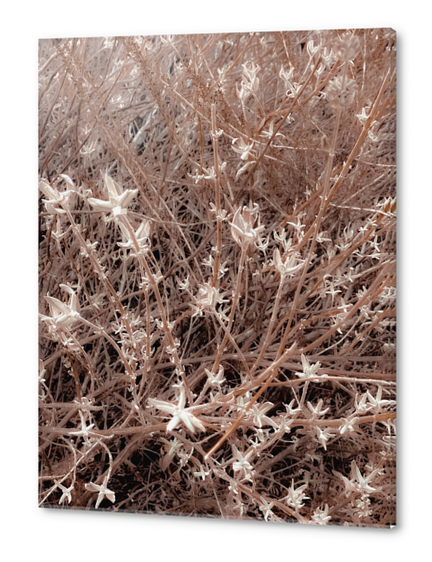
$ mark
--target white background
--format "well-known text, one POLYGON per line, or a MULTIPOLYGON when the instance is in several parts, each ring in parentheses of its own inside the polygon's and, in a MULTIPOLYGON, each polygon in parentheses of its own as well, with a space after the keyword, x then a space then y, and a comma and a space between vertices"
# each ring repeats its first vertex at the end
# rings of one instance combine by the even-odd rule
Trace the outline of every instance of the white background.
POLYGON ((311 0, 302 2, 263 0, 202 2, 185 0, 99 2, 87 0, 26 2, 3 5, 0 60, 1 129, 0 222, 1 227, 0 274, 1 332, 0 393, 0 467, 1 550, 4 560, 103 560, 124 560, 253 561, 264 560, 339 561, 397 560, 406 556, 425 561, 430 555, 430 475, 431 425, 430 410, 432 370, 430 366, 430 326, 427 319, 431 311, 429 226, 432 214, 430 177, 431 85, 430 13, 425 1, 367 0, 356 2, 333 0, 311 0), (333 528, 135 515, 37 509, 37 103, 37 40, 49 37, 348 28, 391 27, 398 31, 398 486, 398 526, 392 530, 333 528))

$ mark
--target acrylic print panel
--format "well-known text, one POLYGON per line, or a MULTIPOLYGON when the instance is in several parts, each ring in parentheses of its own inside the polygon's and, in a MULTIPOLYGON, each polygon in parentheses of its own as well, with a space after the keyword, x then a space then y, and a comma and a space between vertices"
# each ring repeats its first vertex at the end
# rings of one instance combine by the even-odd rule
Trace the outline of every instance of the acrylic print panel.
POLYGON ((343 30, 41 40, 39 46, 39 207, 40 243, 39 506, 338 525, 388 527, 396 523, 396 351, 395 302, 396 196, 396 33, 390 29, 343 30))

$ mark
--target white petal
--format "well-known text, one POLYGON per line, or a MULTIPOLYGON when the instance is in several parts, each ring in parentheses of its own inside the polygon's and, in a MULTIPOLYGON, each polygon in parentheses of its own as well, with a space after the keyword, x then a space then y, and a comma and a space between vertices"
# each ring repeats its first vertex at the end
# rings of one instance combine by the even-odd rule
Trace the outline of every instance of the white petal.
POLYGON ((69 176, 65 174, 60 174, 59 177, 62 177, 75 191, 76 189, 76 188, 73 182, 69 176))
POLYGON ((244 172, 250 167, 254 164, 255 164, 255 161, 250 161, 245 164, 245 165, 240 168, 236 174, 236 180, 240 174, 241 175, 244 172))
POLYGON ((122 190, 118 184, 110 177, 106 174, 105 174, 104 178, 110 197, 116 197, 122 195, 122 190))
POLYGON ((99 492, 101 487, 100 486, 93 483, 87 483, 89 484, 85 484, 85 488, 89 491, 94 492, 99 492))
POLYGON ((148 238, 150 234, 151 222, 149 221, 143 221, 138 229, 137 228, 136 234, 137 238, 148 238))
POLYGON ((195 429, 188 414, 184 414, 184 413, 180 415, 180 416, 183 422, 188 428, 192 433, 195 433, 195 429))
POLYGON ((204 432, 206 431, 205 426, 201 423, 199 419, 192 415, 190 416, 192 424, 196 426, 200 431, 204 432))
POLYGON ((120 204, 123 208, 127 207, 129 204, 134 198, 138 192, 138 188, 134 190, 128 190, 126 191, 118 197, 118 200, 120 204))
POLYGON ((110 201, 105 201, 93 198, 89 198, 88 201, 94 208, 94 210, 106 212, 110 211, 112 209, 112 205, 110 201))
POLYGON ((173 430, 179 424, 180 420, 180 417, 177 413, 172 419, 167 426, 166 430, 169 432, 173 430))
POLYGON ((149 403, 153 406, 167 413, 173 414, 176 410, 176 407, 166 402, 149 398, 149 403))
POLYGON ((51 312, 53 316, 59 316, 62 314, 69 314, 70 311, 68 306, 66 304, 59 300, 53 297, 46 296, 45 298, 48 302, 49 303, 51 312))
POLYGON ((49 184, 43 181, 39 181, 39 188, 45 196, 49 199, 57 199, 59 196, 58 192, 52 188, 49 184))

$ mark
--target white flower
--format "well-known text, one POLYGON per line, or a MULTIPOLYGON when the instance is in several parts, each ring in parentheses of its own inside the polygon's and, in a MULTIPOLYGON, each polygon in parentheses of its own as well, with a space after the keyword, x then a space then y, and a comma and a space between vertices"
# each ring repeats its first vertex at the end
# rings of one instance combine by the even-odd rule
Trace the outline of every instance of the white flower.
POLYGON ((273 254, 274 262, 275 267, 282 277, 285 277, 289 275, 292 275, 302 267, 303 263, 296 264, 296 258, 293 254, 289 258, 287 257, 285 258, 285 262, 283 262, 280 254, 279 249, 275 249, 273 254))
POLYGON ((334 108, 346 109, 354 103, 355 97, 358 89, 356 81, 350 78, 345 78, 342 76, 338 76, 330 82, 326 88, 325 96, 334 108))
POLYGON ((279 425, 272 419, 265 415, 265 414, 275 406, 271 403, 267 402, 266 403, 258 405, 255 403, 251 409, 251 413, 253 417, 254 422, 260 429, 264 425, 270 425, 276 429, 279 425))
POLYGON ((298 372, 294 373, 301 378, 307 378, 312 377, 316 375, 319 368, 320 368, 320 364, 319 362, 313 365, 310 365, 308 359, 302 353, 301 358, 303 368, 303 372, 302 373, 298 372))
POLYGON ((317 508, 314 513, 312 517, 312 521, 316 524, 323 525, 327 524, 330 520, 332 516, 328 516, 328 513, 329 507, 327 503, 324 510, 320 509, 322 508, 317 508))
POLYGON ((255 65, 253 61, 249 61, 248 63, 242 65, 243 67, 243 75, 242 84, 246 90, 251 92, 256 93, 259 87, 259 79, 257 78, 257 74, 260 69, 259 65, 255 65))
POLYGON ((59 207, 65 207, 67 210, 69 203, 69 199, 73 191, 69 190, 60 193, 57 189, 54 188, 44 181, 40 181, 39 186, 40 191, 48 198, 43 201, 47 210, 51 214, 59 214, 67 212, 59 207))
POLYGON ((335 434, 333 433, 327 428, 322 429, 316 426, 315 429, 317 435, 317 439, 318 441, 324 449, 325 450, 327 450, 327 446, 326 446, 328 439, 335 436, 335 434))
POLYGON ((86 489, 91 492, 98 492, 98 497, 95 508, 97 509, 105 496, 113 503, 115 502, 115 493, 107 488, 108 480, 108 476, 106 476, 102 485, 98 485, 94 483, 90 483, 85 485, 86 489))
POLYGON ((215 207, 214 203, 210 202, 209 204, 211 212, 216 214, 216 218, 220 219, 221 221, 225 221, 227 216, 227 212, 226 209, 220 209, 218 213, 216 206, 215 207))
POLYGON ((356 499, 355 501, 357 509, 357 514, 359 518, 366 517, 368 517, 373 514, 373 510, 369 509, 371 503, 370 498, 366 497, 363 499, 356 499))
POLYGON ((378 385, 378 389, 376 398, 374 398, 368 390, 366 394, 369 402, 373 408, 375 413, 378 413, 384 405, 385 406, 394 403, 394 402, 387 400, 383 400, 382 397, 382 387, 378 385))
POLYGON ((373 479, 379 471, 379 469, 376 469, 370 473, 368 477, 363 477, 354 459, 351 464, 351 474, 352 476, 351 481, 357 480, 356 489, 364 494, 368 494, 373 492, 377 490, 369 485, 373 479))
POLYGON ((267 238, 263 237, 259 237, 259 239, 256 243, 257 248, 264 253, 268 246, 269 242, 269 235, 267 238))
POLYGON ((354 430, 354 424, 358 421, 359 417, 355 417, 351 419, 342 418, 344 419, 344 423, 339 427, 340 434, 342 435, 347 431, 353 432, 354 430))
POLYGON ((190 284, 189 281, 189 274, 184 281, 178 281, 178 283, 180 290, 184 291, 189 289, 190 284))
POLYGON ((61 231, 61 224, 59 220, 57 220, 56 223, 56 230, 52 230, 52 236, 55 240, 59 241, 68 235, 68 234, 70 227, 64 232, 61 231))
POLYGON ((310 57, 313 58, 313 57, 319 50, 319 45, 315 47, 314 48, 314 44, 313 40, 310 40, 307 44, 307 50, 310 57))
MULTIPOLYGON (((262 131, 260 135, 266 138, 271 138, 273 137, 274 121, 271 121, 269 126, 269 130, 267 131, 262 131)), ((280 132, 276 133, 275 137, 279 136, 283 136, 282 133, 278 133, 280 132)))
POLYGON ((83 156, 90 157, 92 153, 96 151, 98 147, 98 144, 96 140, 93 141, 87 145, 84 145, 80 152, 83 156))
POLYGON ((72 326, 80 317, 79 310, 79 306, 76 294, 71 288, 66 285, 60 284, 61 287, 71 295, 70 304, 68 305, 53 297, 45 297, 50 307, 51 317, 40 315, 41 319, 48 322, 56 328, 64 328, 72 326))
POLYGON ((360 50, 361 46, 360 41, 358 37, 349 33, 345 33, 340 39, 338 39, 334 48, 337 58, 344 62, 350 61, 354 59, 357 55, 360 50))
MULTIPOLYGON (((135 234, 138 244, 141 249, 148 247, 151 227, 151 222, 146 220, 141 223, 135 234)), ((125 248, 134 248, 134 244, 129 231, 120 221, 119 225, 122 232, 127 241, 127 242, 118 243, 118 246, 125 248)))
POLYGON ((288 96, 288 92, 294 92, 297 90, 298 84, 293 84, 292 81, 294 69, 294 67, 290 62, 290 67, 288 71, 285 71, 283 67, 281 67, 279 74, 280 78, 284 81, 285 87, 287 91, 286 93, 288 96))
POLYGON ((174 405, 168 402, 150 398, 149 401, 150 405, 155 407, 162 411, 172 415, 172 419, 166 427, 167 432, 171 432, 180 422, 184 423, 189 430, 194 433, 196 428, 200 431, 205 432, 206 430, 203 424, 191 413, 190 408, 185 408, 186 397, 184 387, 181 387, 178 405, 174 405))
POLYGON ((347 498, 352 492, 357 492, 357 488, 355 483, 339 472, 335 470, 333 470, 333 474, 341 479, 344 484, 345 488, 344 493, 347 498))
POLYGON ((243 160, 247 160, 250 155, 251 155, 253 146, 253 140, 251 144, 246 144, 242 137, 241 139, 236 138, 232 141, 233 146, 232 147, 232 148, 235 152, 241 155, 241 159, 243 160), (234 147, 234 143, 238 141, 238 147, 234 147))
POLYGON ((221 365, 219 365, 219 370, 217 374, 213 374, 212 372, 205 368, 204 370, 208 377, 209 382, 212 386, 216 386, 220 385, 225 381, 224 376, 224 367, 221 365))
POLYGON ((268 518, 273 515, 273 513, 272 509, 274 505, 274 502, 268 503, 262 496, 260 499, 262 503, 262 504, 259 508, 263 513, 265 520, 268 521, 268 518))
POLYGON ((114 218, 127 213, 127 207, 134 197, 135 197, 139 189, 131 190, 127 190, 123 192, 122 188, 105 173, 104 179, 108 190, 109 197, 109 201, 106 201, 93 198, 88 199, 89 203, 93 206, 95 210, 105 212, 112 212, 114 218))
POLYGON ((363 477, 354 459, 351 464, 351 479, 349 479, 337 471, 333 471, 334 474, 340 478, 343 482, 345 486, 345 493, 347 497, 354 492, 360 493, 365 496, 377 490, 369 485, 375 476, 379 473, 379 469, 373 470, 367 477, 363 477))
POLYGON ((302 411, 301 408, 293 408, 293 405, 295 401, 296 400, 292 399, 289 405, 285 404, 284 405, 288 414, 291 415, 297 414, 298 413, 302 411))
POLYGON ((83 415, 80 409, 79 413, 81 420, 81 430, 74 432, 70 432, 70 435, 82 436, 83 437, 86 444, 90 444, 90 439, 89 439, 91 431, 95 426, 95 424, 91 424, 87 426, 83 415))
POLYGON ((355 400, 356 413, 360 414, 364 414, 369 411, 370 407, 370 405, 366 403, 367 398, 367 394, 362 395, 360 402, 358 400, 359 395, 357 394, 356 393, 355 400))
POLYGON ((161 461, 161 466, 164 471, 168 468, 175 454, 178 455, 182 447, 182 443, 175 437, 171 442, 163 438, 160 439, 166 445, 167 453, 161 461))
POLYGON ((307 499, 310 499, 304 494, 304 490, 308 487, 308 483, 306 483, 296 489, 294 487, 294 480, 292 480, 292 484, 288 490, 288 495, 285 499, 288 505, 292 507, 297 511, 303 507, 304 505, 302 502, 307 499))
POLYGON ((71 497, 71 492, 73 489, 73 483, 68 489, 56 480, 54 480, 54 483, 61 489, 62 493, 62 495, 59 501, 59 504, 62 504, 67 498, 69 505, 70 503, 72 498, 71 497))
POLYGON ((204 170, 207 174, 208 175, 204 175, 204 179, 213 180, 211 181, 216 181, 217 179, 216 173, 214 167, 212 167, 208 170, 204 170))
POLYGON ((196 472, 194 472, 194 476, 197 478, 201 477, 203 481, 204 479, 210 474, 211 470, 207 471, 206 472, 202 466, 201 467, 200 471, 196 472))
POLYGON ((333 307, 334 297, 335 297, 337 293, 341 293, 341 291, 339 290, 335 290, 333 282, 330 282, 328 286, 329 286, 329 290, 324 294, 328 294, 331 295, 332 301, 332 305, 333 307))
POLYGON ((234 239, 241 247, 247 246, 251 244, 259 241, 260 233, 264 230, 264 226, 257 226, 254 228, 256 209, 251 209, 245 206, 241 210, 240 206, 235 213, 231 224, 231 232, 234 239))
POLYGON ((233 464, 233 468, 234 472, 244 472, 245 476, 250 479, 250 474, 252 470, 252 466, 249 462, 249 460, 255 453, 253 447, 247 454, 243 456, 234 444, 232 447, 234 456, 237 460, 233 464))
POLYGON ((308 401, 307 405, 310 410, 311 411, 314 418, 318 416, 324 415, 324 414, 328 412, 329 408, 327 408, 324 410, 321 409, 323 404, 323 400, 321 399, 320 399, 315 407, 308 401))
POLYGON ((198 296, 196 297, 197 311, 195 314, 199 313, 201 315, 203 309, 209 309, 213 311, 217 305, 227 302, 219 292, 217 288, 212 286, 210 283, 206 282, 199 287, 198 296))

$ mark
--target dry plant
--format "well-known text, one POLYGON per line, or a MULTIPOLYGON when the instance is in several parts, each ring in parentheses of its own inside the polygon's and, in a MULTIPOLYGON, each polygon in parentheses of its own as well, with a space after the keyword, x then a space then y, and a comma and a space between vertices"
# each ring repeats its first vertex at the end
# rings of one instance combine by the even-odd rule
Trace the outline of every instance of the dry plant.
POLYGON ((395 31, 388 29, 40 40, 39 48, 39 226, 40 361, 39 384, 39 506, 96 509, 324 524, 388 527, 396 523, 396 361, 395 344, 396 166, 395 162, 396 70, 395 31))

